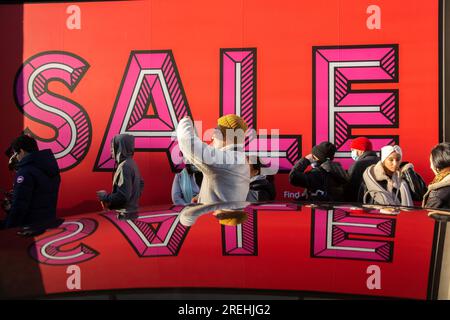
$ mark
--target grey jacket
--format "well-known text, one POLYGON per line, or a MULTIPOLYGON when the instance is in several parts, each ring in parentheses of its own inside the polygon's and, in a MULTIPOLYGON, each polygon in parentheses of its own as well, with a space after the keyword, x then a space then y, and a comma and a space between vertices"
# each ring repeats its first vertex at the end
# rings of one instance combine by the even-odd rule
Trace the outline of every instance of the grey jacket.
POLYGON ((134 153, 134 136, 126 134, 115 135, 113 139, 113 152, 117 167, 113 179, 113 191, 100 200, 110 203, 109 208, 125 213, 136 212, 139 206, 139 199, 142 193, 144 182, 141 177, 138 166, 132 157, 134 153))
POLYGON ((195 133, 193 124, 190 119, 184 118, 179 123, 177 129, 177 137, 180 149, 187 160, 198 168, 203 174, 203 181, 200 190, 198 201, 200 203, 209 204, 218 202, 235 201, 245 201, 249 190, 250 176, 250 171, 249 166, 245 160, 245 155, 243 145, 231 145, 218 149, 203 143, 195 133))
POLYGON ((413 168, 412 163, 405 166, 399 171, 395 172, 391 177, 385 174, 381 160, 377 164, 369 166, 364 172, 363 179, 364 184, 363 186, 364 192, 363 203, 365 204, 370 203, 384 205, 393 205, 414 206, 410 188, 407 181, 404 177, 403 172, 413 168))

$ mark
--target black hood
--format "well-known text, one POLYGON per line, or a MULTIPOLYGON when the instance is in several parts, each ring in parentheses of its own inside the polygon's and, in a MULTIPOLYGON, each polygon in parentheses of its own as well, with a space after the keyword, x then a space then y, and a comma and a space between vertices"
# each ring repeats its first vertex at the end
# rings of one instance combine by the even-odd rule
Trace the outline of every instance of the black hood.
POLYGON ((18 168, 20 168, 31 164, 42 171, 45 174, 50 177, 59 175, 60 171, 56 160, 51 150, 49 148, 44 150, 38 151, 31 153, 22 159, 18 164, 18 168))
POLYGON ((135 137, 133 135, 127 134, 120 134, 113 137, 113 147, 114 159, 116 163, 120 163, 128 158, 133 156, 134 152, 135 137))

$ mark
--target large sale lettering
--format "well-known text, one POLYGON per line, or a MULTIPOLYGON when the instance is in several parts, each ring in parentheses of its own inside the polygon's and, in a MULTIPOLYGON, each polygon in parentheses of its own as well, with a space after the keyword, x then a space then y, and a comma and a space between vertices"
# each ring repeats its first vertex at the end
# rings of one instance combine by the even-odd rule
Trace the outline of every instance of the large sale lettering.
POLYGON ((384 218, 361 216, 353 216, 341 209, 330 210, 318 209, 313 209, 312 214, 312 257, 318 257, 352 259, 383 261, 387 262, 392 261, 393 253, 393 241, 370 239, 358 240, 356 236, 394 237, 395 229, 395 218, 384 218))
MULTIPOLYGON (((132 51, 113 111, 101 145, 94 169, 98 171, 108 171, 113 168, 114 162, 110 154, 110 143, 114 135, 125 133, 134 135, 136 150, 163 151, 170 155, 172 149, 176 146, 176 142, 173 138, 178 123, 184 116, 191 115, 176 65, 171 50, 164 51, 132 51), (153 109, 153 114, 148 115, 150 105, 153 109)), ((173 164, 171 157, 168 156, 172 169, 178 168, 180 164, 173 164)))
POLYGON ((60 231, 58 233, 38 240, 30 247, 29 252, 32 257, 40 263, 52 265, 68 265, 81 263, 91 259, 97 256, 98 252, 87 246, 82 243, 70 250, 63 250, 60 248, 83 239, 94 233, 98 224, 95 220, 83 218, 76 220, 67 220, 59 226, 60 231))
POLYGON ((48 83, 52 81, 60 81, 73 91, 90 66, 81 58, 74 54, 66 52, 42 52, 27 60, 19 71, 15 86, 15 95, 18 108, 26 117, 50 127, 54 130, 55 136, 50 139, 43 139, 36 135, 28 127, 24 131, 36 138, 40 149, 52 149, 61 170, 67 170, 79 164, 85 156, 91 143, 91 134, 92 130, 89 118, 85 111, 79 104, 64 97, 59 96, 49 91, 48 83))
MULTIPOLYGON (((314 145, 323 141, 329 141, 335 143, 337 148, 336 158, 340 158, 345 165, 350 163, 350 147, 351 139, 355 137, 351 132, 351 128, 393 128, 398 127, 398 90, 352 90, 352 83, 367 83, 398 82, 398 45, 393 45, 369 46, 315 47, 313 47, 313 92, 314 106, 313 110, 314 118, 313 123, 314 127, 313 138, 314 145)), ((398 141, 398 136, 388 136, 378 135, 370 137, 375 150, 380 150, 382 146, 398 141)))
POLYGON ((182 225, 179 221, 179 213, 183 207, 179 206, 167 210, 163 210, 143 212, 135 219, 127 219, 121 220, 117 218, 117 214, 112 211, 102 215, 113 223, 123 234, 140 257, 173 256, 177 255, 188 232, 189 228, 182 225))
MULTIPOLYGON (((220 115, 231 114, 236 114, 242 117, 251 129, 257 130, 256 80, 256 48, 243 48, 241 49, 221 49, 221 75, 220 108, 220 115)), ((285 135, 275 136, 263 133, 261 129, 259 136, 253 135, 249 135, 246 140, 246 150, 248 155, 256 155, 264 159, 266 163, 272 163, 276 159, 280 172, 288 172, 298 159, 301 153, 301 135, 285 135)))
MULTIPOLYGON (((338 149, 336 156, 345 164, 349 162, 352 128, 398 128, 398 90, 352 90, 352 83, 367 83, 398 82, 398 45, 372 45, 368 46, 313 47, 313 111, 314 121, 313 144, 327 140, 335 143, 338 149)), ((110 154, 110 142, 114 135, 128 132, 136 137, 136 150, 161 151, 170 155, 176 146, 174 135, 179 120, 186 115, 191 115, 179 74, 171 50, 151 51, 133 51, 130 56, 124 77, 94 167, 98 171, 110 171, 114 164, 110 154)), ((28 118, 52 128, 56 134, 50 139, 41 138, 26 128, 27 132, 36 137, 40 148, 51 148, 62 170, 73 168, 85 157, 91 143, 92 128, 88 116, 82 107, 75 102, 50 92, 47 84, 52 81, 62 81, 72 92, 86 72, 90 65, 75 54, 64 52, 43 52, 28 59, 19 71, 15 87, 15 93, 18 107, 28 118)), ((234 113, 242 116, 253 130, 257 130, 256 77, 256 48, 241 48, 237 49, 221 49, 221 67, 220 115, 234 113)), ((281 172, 287 172, 298 159, 301 153, 301 135, 282 135, 274 137, 261 129, 258 136, 253 133, 246 138, 246 150, 248 155, 258 155, 269 163, 276 161, 281 172)), ((376 150, 387 144, 398 142, 398 136, 372 135, 371 139, 376 150)), ((173 170, 181 169, 181 163, 173 163, 169 155, 169 162, 173 170)))

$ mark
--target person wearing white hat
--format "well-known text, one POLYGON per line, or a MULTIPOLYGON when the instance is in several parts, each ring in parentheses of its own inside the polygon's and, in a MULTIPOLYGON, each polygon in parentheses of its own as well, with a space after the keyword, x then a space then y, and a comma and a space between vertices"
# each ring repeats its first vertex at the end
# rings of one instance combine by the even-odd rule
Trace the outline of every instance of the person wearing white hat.
POLYGON ((426 185, 421 177, 414 170, 412 163, 402 163, 403 152, 399 145, 388 145, 381 148, 381 159, 378 163, 367 168, 363 175, 363 182, 360 194, 362 203, 371 203, 385 205, 391 205, 414 206, 414 201, 420 201, 424 194, 426 185))

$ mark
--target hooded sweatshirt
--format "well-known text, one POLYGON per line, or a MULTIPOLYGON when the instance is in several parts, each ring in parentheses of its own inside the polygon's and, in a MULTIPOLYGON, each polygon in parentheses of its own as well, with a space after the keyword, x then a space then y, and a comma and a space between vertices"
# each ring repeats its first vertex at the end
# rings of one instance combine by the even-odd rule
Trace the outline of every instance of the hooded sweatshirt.
POLYGON ((24 157, 17 165, 17 170, 14 183, 12 204, 5 223, 6 228, 29 226, 36 226, 50 222, 56 219, 56 211, 58 195, 60 183, 60 171, 55 158, 51 150, 47 149, 46 150, 38 151, 31 153, 24 157))
POLYGON ((245 161, 244 145, 237 145, 231 144, 219 149, 206 144, 201 141, 195 133, 192 121, 187 118, 183 118, 179 123, 177 129, 177 137, 180 149, 186 159, 197 167, 203 174, 203 179, 198 200, 199 203, 209 204, 217 202, 234 201, 245 201, 249 190, 250 176, 250 171, 249 166, 245 161))
POLYGON ((139 199, 141 195, 144 184, 144 182, 141 177, 138 166, 132 157, 134 153, 134 136, 127 134, 121 134, 115 136, 113 140, 113 149, 114 159, 117 165, 117 168, 114 174, 113 181, 113 192, 103 197, 101 200, 109 203, 109 208, 125 213, 137 212, 139 205, 139 199))

